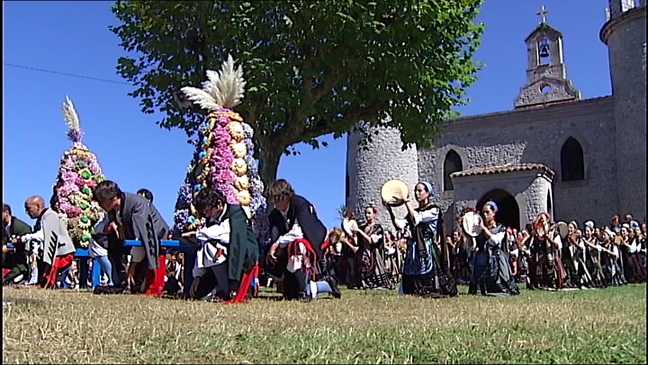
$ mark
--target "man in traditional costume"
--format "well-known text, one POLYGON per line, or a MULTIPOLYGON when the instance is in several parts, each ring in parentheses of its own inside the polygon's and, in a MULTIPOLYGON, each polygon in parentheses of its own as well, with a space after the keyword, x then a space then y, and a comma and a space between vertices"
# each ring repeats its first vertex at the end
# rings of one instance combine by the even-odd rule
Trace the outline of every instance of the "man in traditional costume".
POLYGON ((295 194, 290 184, 285 179, 280 179, 269 185, 267 192, 268 198, 272 200, 275 207, 271 212, 269 218, 273 243, 269 250, 267 259, 271 272, 283 271, 283 296, 287 299, 298 299, 302 301, 308 301, 314 298, 320 289, 330 292, 337 298, 341 296, 334 277, 327 275, 320 276, 327 285, 320 285, 315 281, 319 274, 326 273, 326 263, 322 249, 327 237, 327 229, 319 219, 313 205, 303 197, 295 194))
POLYGON ((131 263, 129 267, 126 280, 131 286, 131 291, 137 291, 134 284, 134 280, 137 268, 140 263, 146 264, 144 291, 148 294, 160 294, 162 289, 158 290, 151 287, 155 279, 155 270, 158 265, 158 258, 160 247, 160 241, 168 235, 169 227, 157 210, 147 199, 140 195, 123 192, 114 181, 104 180, 96 186, 93 193, 93 199, 107 212, 109 224, 105 225, 104 233, 115 232, 120 240, 139 240, 143 246, 131 247, 131 263))
POLYGON ((243 209, 240 205, 227 203, 226 197, 218 190, 207 187, 201 190, 196 196, 193 203, 200 215, 206 219, 205 226, 195 231, 183 233, 183 237, 198 241, 199 247, 193 271, 194 280, 189 291, 189 296, 193 298, 203 298, 203 300, 216 302, 231 301, 239 302, 245 299, 248 289, 258 270, 258 261, 259 253, 256 235, 252 227, 252 223, 243 209))
POLYGON ((36 219, 36 223, 34 227, 34 233, 25 234, 13 240, 14 244, 23 243, 23 244, 32 243, 32 247, 37 246, 42 247, 43 278, 43 286, 46 288, 55 288, 58 281, 65 278, 59 278, 71 264, 74 259, 75 248, 69 235, 67 230, 66 223, 60 219, 59 215, 53 210, 45 207, 44 199, 39 196, 34 196, 27 199, 25 203, 25 211, 32 219, 36 219))
POLYGON ((8 242, 11 237, 21 236, 25 234, 31 233, 31 227, 26 223, 12 215, 11 207, 5 203, 3 206, 3 221, 5 231, 3 235, 2 260, 3 276, 3 285, 10 284, 16 284, 28 278, 29 271, 28 254, 26 246, 23 242, 19 241, 15 244, 8 242))

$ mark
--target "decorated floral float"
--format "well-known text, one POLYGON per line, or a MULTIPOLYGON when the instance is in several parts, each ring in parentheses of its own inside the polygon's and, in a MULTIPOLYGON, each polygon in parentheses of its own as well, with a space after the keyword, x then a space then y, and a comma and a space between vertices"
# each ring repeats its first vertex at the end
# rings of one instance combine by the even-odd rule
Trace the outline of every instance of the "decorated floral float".
POLYGON ((82 142, 83 133, 80 128, 79 119, 73 104, 70 99, 66 97, 66 101, 61 108, 68 128, 67 136, 72 142, 72 148, 66 151, 61 159, 61 163, 56 181, 53 187, 53 206, 58 209, 59 214, 67 223, 68 231, 76 247, 87 247, 90 241, 93 223, 100 219, 102 210, 97 203, 92 200, 93 188, 104 179, 102 172, 96 157, 82 142))
POLYGON ((211 187, 223 192, 229 204, 240 204, 246 211, 253 223, 260 244, 267 244, 269 239, 266 211, 266 201, 263 195, 264 185, 258 174, 257 163, 253 156, 254 151, 253 130, 232 108, 239 104, 243 96, 245 83, 241 66, 235 69, 233 60, 230 55, 219 72, 208 70, 207 74, 208 80, 202 84, 202 89, 191 87, 182 87, 182 92, 193 102, 208 111, 207 119, 200 128, 198 137, 196 151, 188 168, 185 180, 179 191, 174 214, 175 228, 180 232, 193 231, 203 226, 204 220, 196 210, 192 203, 194 198, 200 190, 206 187, 211 187))

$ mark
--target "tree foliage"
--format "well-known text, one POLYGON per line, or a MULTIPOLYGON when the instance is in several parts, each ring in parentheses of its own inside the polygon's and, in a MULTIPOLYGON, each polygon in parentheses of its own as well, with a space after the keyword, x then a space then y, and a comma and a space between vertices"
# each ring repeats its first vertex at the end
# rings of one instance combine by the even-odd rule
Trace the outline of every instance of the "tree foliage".
POLYGON ((274 179, 281 154, 294 152, 293 146, 301 142, 319 148, 318 137, 333 133, 337 139, 355 128, 363 129, 370 126, 389 126, 400 130, 404 148, 412 144, 428 147, 439 133, 439 123, 454 116, 453 107, 465 103, 465 90, 474 80, 478 66, 472 58, 484 26, 473 21, 483 0, 396 0, 388 1, 325 0, 321 1, 182 1, 117 1, 112 10, 121 24, 110 28, 121 40, 120 44, 130 55, 118 59, 117 72, 136 87, 129 95, 140 100, 143 113, 163 112, 164 118, 157 123, 164 128, 181 128, 191 137, 204 119, 195 107, 183 108, 179 91, 182 86, 198 86, 204 81, 207 69, 216 69, 229 53, 242 64, 248 87, 243 103, 238 109, 255 131, 261 160, 261 173, 265 180, 274 179))

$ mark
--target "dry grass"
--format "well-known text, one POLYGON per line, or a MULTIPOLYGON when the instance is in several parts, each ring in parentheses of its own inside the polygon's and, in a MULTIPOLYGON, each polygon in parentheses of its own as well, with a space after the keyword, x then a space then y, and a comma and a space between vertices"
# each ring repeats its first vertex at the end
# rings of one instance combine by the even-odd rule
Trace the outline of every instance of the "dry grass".
POLYGON ((14 305, 3 308, 3 363, 346 363, 646 363, 646 285, 630 285, 625 287, 571 292, 550 292, 528 291, 517 297, 504 298, 461 296, 457 298, 437 300, 399 297, 393 292, 344 291, 342 300, 324 298, 312 303, 281 302, 259 298, 246 305, 226 305, 126 295, 100 296, 81 291, 47 291, 35 289, 4 289, 3 299, 14 301, 14 305))

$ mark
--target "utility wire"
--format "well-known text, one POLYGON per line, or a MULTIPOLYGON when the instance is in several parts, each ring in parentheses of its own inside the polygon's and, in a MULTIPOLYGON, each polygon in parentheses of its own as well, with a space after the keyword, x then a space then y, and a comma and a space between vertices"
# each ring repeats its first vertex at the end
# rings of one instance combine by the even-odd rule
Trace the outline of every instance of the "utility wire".
POLYGON ((56 74, 70 77, 74 77, 87 79, 91 80, 111 83, 129 85, 133 86, 131 83, 120 81, 106 79, 94 77, 67 73, 49 70, 20 65, 13 64, 9 63, 3 63, 3 65, 30 70, 48 73, 56 74))

